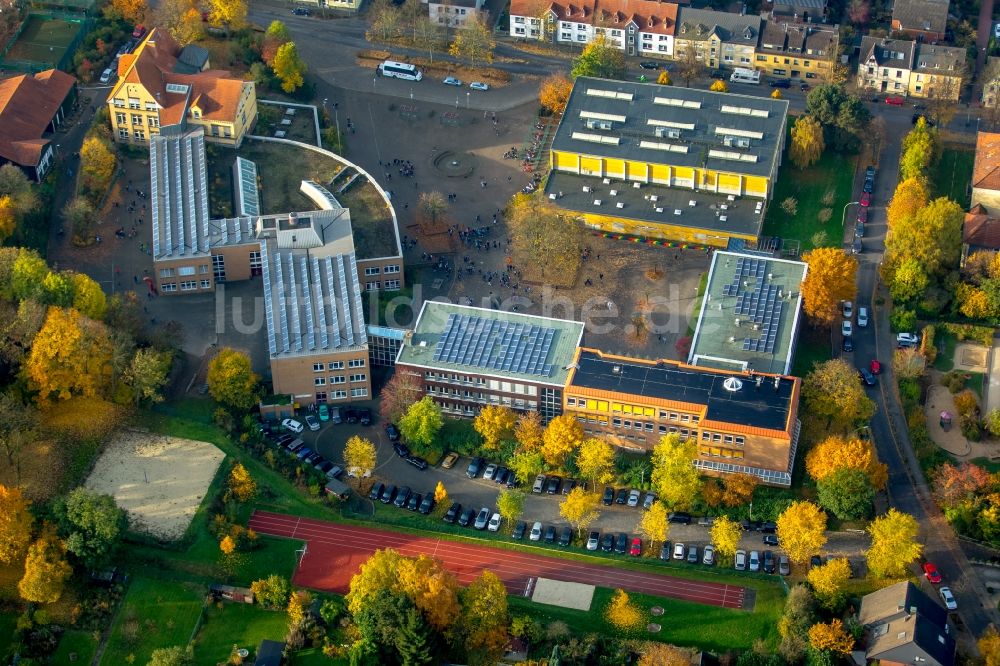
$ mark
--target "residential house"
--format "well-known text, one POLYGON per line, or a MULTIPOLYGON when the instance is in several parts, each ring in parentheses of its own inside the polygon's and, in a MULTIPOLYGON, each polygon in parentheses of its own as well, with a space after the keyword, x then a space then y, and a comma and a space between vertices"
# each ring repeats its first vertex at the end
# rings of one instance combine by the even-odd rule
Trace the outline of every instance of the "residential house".
POLYGON ((981 78, 982 82, 982 86, 981 101, 984 107, 991 109, 996 109, 1000 100, 1000 57, 994 56, 989 56, 981 78))
POLYGON ((911 38, 930 43, 944 40, 947 23, 949 4, 949 0, 894 0, 892 12, 891 28, 894 33, 902 33, 911 38))
POLYGON ((475 17, 482 17, 485 21, 488 17, 488 13, 484 9, 485 0, 424 0, 428 7, 429 18, 434 23, 449 28, 462 28, 475 17))
POLYGON ((649 452, 664 435, 673 434, 698 444, 698 455, 693 464, 703 473, 717 475, 740 473, 752 474, 765 484, 790 486, 800 426, 797 415, 801 380, 794 377, 694 366, 671 360, 648 360, 611 355, 581 347, 573 361, 565 390, 565 413, 576 415, 587 435, 602 437, 616 446, 637 451, 649 452))
POLYGON ((1000 214, 1000 133, 986 132, 978 132, 977 136, 976 149, 971 183, 972 187, 971 207, 975 208, 978 204, 984 207, 992 214, 1000 214))
POLYGON ((829 80, 835 69, 839 51, 839 26, 798 23, 791 23, 777 19, 770 19, 764 23, 760 41, 755 53, 754 68, 774 77, 783 77, 795 80, 820 81, 829 80))
POLYGON ((600 36, 629 55, 669 57, 673 54, 673 41, 678 7, 677 3, 652 0, 583 0, 579 3, 571 2, 554 2, 542 5, 536 0, 512 0, 511 8, 510 33, 511 37, 553 41, 558 44, 573 44, 584 46, 600 36))
POLYGON ((550 172, 544 193, 554 205, 568 211, 590 229, 725 248, 733 241, 758 242, 766 203, 772 195, 786 134, 787 101, 673 86, 578 77, 550 148, 550 172))
POLYGON ((961 264, 963 268, 969 256, 979 252, 986 252, 995 253, 1000 251, 1000 218, 990 214, 982 204, 976 204, 965 216, 963 226, 963 239, 961 259, 961 264))
POLYGON ((909 90, 910 74, 914 66, 916 50, 916 43, 911 40, 901 40, 871 36, 865 36, 862 40, 860 52, 857 82, 858 87, 896 95, 906 95, 909 90))
POLYGON ((190 46, 181 49, 167 31, 154 27, 133 53, 122 55, 118 62, 118 79, 107 99, 114 136, 118 142, 148 145, 152 137, 160 132, 160 128, 183 124, 204 128, 206 140, 239 147, 246 132, 252 128, 257 116, 257 103, 254 83, 237 78, 225 71, 209 69, 208 53, 200 47, 190 46))
POLYGON ((688 49, 694 50, 698 61, 710 68, 729 67, 753 68, 754 53, 759 41, 762 28, 762 18, 758 15, 741 15, 732 13, 686 7, 681 7, 678 13, 677 26, 674 36, 674 60, 682 60, 688 49))
POLYGON ((771 18, 775 20, 788 20, 817 23, 823 20, 827 6, 827 0, 774 0, 770 2, 763 2, 762 9, 769 13, 771 18))
POLYGON ((908 93, 913 97, 958 101, 964 78, 967 72, 966 63, 967 52, 964 48, 936 45, 918 44, 913 68, 910 75, 908 93))
POLYGON ((862 599, 859 614, 859 622, 866 630, 866 644, 865 657, 870 662, 879 662, 883 664, 920 664, 924 666, 953 666, 955 660, 956 642, 949 625, 947 611, 909 581, 904 581, 865 595, 862 599))
POLYGON ((53 134, 61 125, 77 98, 76 80, 70 75, 54 68, 34 75, 19 75, 0 81, 0 164, 12 163, 18 166, 33 180, 41 181, 54 162, 57 147, 54 143, 53 134))
POLYGON ((519 412, 537 412, 546 423, 563 412, 563 393, 571 365, 582 338, 585 325, 581 322, 425 300, 412 332, 407 333, 396 360, 396 372, 421 377, 425 391, 444 412, 454 416, 473 417, 486 405, 505 406, 519 412))
POLYGON ((327 9, 332 10, 336 13, 356 13, 360 11, 362 4, 362 0, 294 0, 296 5, 302 5, 319 8, 325 10, 327 9))

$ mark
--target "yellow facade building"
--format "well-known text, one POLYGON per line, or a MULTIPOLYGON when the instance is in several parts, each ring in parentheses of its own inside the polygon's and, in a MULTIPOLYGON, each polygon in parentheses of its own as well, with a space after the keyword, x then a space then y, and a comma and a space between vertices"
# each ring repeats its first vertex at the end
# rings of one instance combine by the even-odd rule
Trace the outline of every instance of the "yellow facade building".
POLYGON ((208 53, 200 47, 190 45, 181 49, 166 31, 154 27, 133 53, 122 55, 118 64, 118 79, 107 100, 114 137, 118 142, 148 145, 151 137, 159 134, 161 127, 179 125, 204 128, 206 141, 239 147, 245 134, 254 124, 257 114, 257 103, 254 83, 232 77, 229 72, 209 69, 208 53))
POLYGON ((788 105, 786 101, 676 87, 579 77, 552 143, 546 194, 555 205, 573 213, 583 223, 595 229, 677 241, 724 247, 734 238, 754 242, 759 236, 766 204, 772 195, 783 148, 788 105))
POLYGON ((773 19, 766 22, 754 58, 754 68, 771 77, 814 82, 828 81, 834 73, 839 50, 839 36, 838 27, 812 24, 796 24, 773 19))

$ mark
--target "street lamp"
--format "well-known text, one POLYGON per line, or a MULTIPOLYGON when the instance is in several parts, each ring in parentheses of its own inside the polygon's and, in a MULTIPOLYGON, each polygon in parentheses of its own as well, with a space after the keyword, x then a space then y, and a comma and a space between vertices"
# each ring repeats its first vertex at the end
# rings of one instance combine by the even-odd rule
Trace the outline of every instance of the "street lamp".
MULTIPOLYGON (((335 124, 337 133, 338 149, 341 149, 342 145, 342 140, 340 132, 339 119, 339 103, 334 102, 335 120, 335 124)), ((325 115, 327 112, 327 108, 328 98, 324 98, 323 103, 325 115)))
POLYGON ((842 228, 846 228, 846 212, 848 207, 852 205, 856 205, 860 204, 860 201, 852 201, 845 204, 842 215, 842 228))
POLYGON ((471 92, 468 92, 467 90, 467 111, 470 107, 470 100, 471 92))

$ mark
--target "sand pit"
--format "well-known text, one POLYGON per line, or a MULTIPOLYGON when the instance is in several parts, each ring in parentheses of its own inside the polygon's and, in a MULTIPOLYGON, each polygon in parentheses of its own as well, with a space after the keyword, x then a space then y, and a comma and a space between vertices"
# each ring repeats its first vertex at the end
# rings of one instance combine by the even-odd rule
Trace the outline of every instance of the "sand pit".
POLYGON ((540 577, 536 580, 531 601, 552 605, 586 611, 591 607, 595 586, 579 583, 554 580, 540 577))
POLYGON ((92 490, 114 496, 120 507, 128 513, 131 528, 165 540, 179 539, 188 527, 225 455, 221 450, 209 443, 137 431, 127 431, 111 442, 98 461, 85 485, 92 490))

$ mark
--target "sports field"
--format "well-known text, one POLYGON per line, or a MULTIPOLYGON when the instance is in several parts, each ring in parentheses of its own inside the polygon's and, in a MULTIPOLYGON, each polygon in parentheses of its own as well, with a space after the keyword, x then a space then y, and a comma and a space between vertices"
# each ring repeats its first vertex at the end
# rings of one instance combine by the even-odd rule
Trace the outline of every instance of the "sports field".
POLYGON ((26 25, 17 40, 6 54, 4 59, 22 61, 30 61, 55 65, 59 64, 78 33, 82 28, 83 24, 56 19, 52 19, 30 14, 26 21, 26 25))

